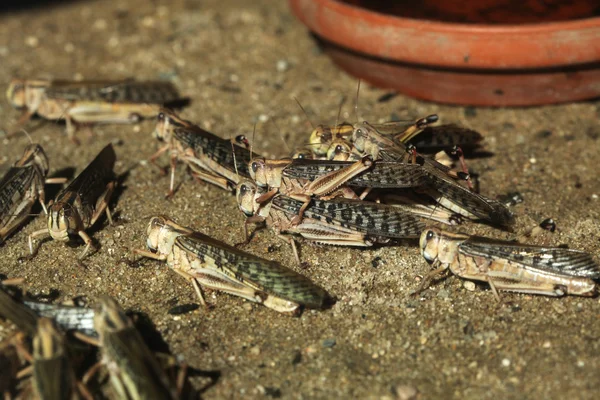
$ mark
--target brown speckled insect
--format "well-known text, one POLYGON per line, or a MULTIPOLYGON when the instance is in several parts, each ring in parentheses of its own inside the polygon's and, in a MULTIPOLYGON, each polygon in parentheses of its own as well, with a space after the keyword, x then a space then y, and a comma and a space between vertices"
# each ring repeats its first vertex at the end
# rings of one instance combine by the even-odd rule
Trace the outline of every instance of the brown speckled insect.
POLYGON ((248 224, 264 222, 275 230, 276 234, 291 245, 297 262, 301 264, 293 236, 298 235, 310 241, 324 244, 344 246, 371 247, 375 244, 390 244, 402 239, 418 237, 425 225, 421 221, 418 213, 413 212, 410 206, 398 207, 357 200, 343 199, 322 200, 313 199, 305 210, 303 219, 297 224, 295 220, 304 203, 290 197, 282 195, 275 196, 267 203, 258 203, 256 199, 262 197, 262 190, 253 181, 243 181, 238 185, 236 198, 240 209, 247 217, 244 227, 245 243, 249 239, 247 228, 248 224))
POLYGON ((69 241, 71 235, 77 235, 83 239, 86 245, 78 259, 84 259, 92 246, 92 238, 84 231, 94 225, 102 214, 106 213, 109 223, 113 224, 108 205, 112 194, 116 186, 116 180, 113 170, 116 159, 116 155, 110 143, 96 157, 64 190, 59 193, 55 201, 50 205, 46 229, 33 232, 28 239, 30 254, 29 258, 35 256, 36 252, 33 247, 33 238, 43 236, 50 236, 53 240, 69 241))
POLYGON ((239 135, 233 140, 223 139, 211 133, 188 121, 182 119, 170 110, 162 109, 158 116, 158 122, 154 131, 153 136, 166 143, 149 160, 154 163, 161 154, 168 151, 170 155, 170 184, 168 197, 173 196, 175 183, 175 168, 178 160, 186 164, 190 169, 195 178, 215 185, 226 190, 232 190, 241 178, 249 178, 248 163, 251 158, 251 152, 247 149, 247 140, 243 135, 239 135), (246 147, 239 146, 240 143, 245 145, 246 147))
POLYGON ((164 216, 151 218, 148 228, 147 246, 150 250, 135 250, 136 253, 149 258, 167 262, 168 266, 191 282, 202 304, 206 305, 200 286, 221 291, 259 303, 279 312, 295 314, 303 307, 316 308, 323 308, 328 297, 325 291, 303 276, 275 262, 260 258, 218 241, 203 234, 181 226, 164 216))
POLYGON ((48 159, 42 147, 36 143, 27 146, 22 157, 9 169, 0 182, 0 244, 13 232, 26 221, 30 214, 31 209, 36 201, 40 203, 46 215, 45 192, 44 187, 45 183, 65 183, 65 178, 46 178, 49 168, 48 159))
POLYGON ((174 85, 169 82, 124 80, 120 81, 67 81, 35 79, 13 79, 7 90, 7 98, 13 106, 19 109, 24 109, 23 116, 18 120, 18 125, 24 125, 35 113, 43 118, 51 120, 66 120, 68 138, 77 143, 75 135, 77 124, 106 124, 133 123, 142 119, 157 116, 160 106, 180 100, 180 96, 174 85))
POLYGON ((463 278, 487 282, 499 301, 499 291, 506 291, 554 296, 572 295, 592 296, 596 293, 597 285, 594 280, 600 278, 600 269, 589 254, 578 250, 535 246, 447 232, 434 228, 429 228, 422 232, 420 240, 420 248, 423 256, 435 269, 425 277, 417 292, 427 287, 432 279, 448 270, 463 278))

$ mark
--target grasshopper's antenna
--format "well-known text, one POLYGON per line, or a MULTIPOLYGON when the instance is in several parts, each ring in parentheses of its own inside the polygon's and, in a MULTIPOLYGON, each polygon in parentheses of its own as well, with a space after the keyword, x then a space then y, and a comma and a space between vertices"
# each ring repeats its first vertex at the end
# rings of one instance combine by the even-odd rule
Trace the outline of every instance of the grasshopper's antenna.
POLYGON ((21 130, 27 137, 31 145, 32 144, 33 144, 32 138, 31 137, 29 133, 23 128, 21 130))
POLYGON ((342 98, 339 105, 338 113, 336 118, 335 125, 333 126, 337 127, 338 125, 341 113, 341 110, 346 100, 346 96, 342 96, 342 98))
POLYGON ((357 122, 361 122, 359 121, 358 108, 359 94, 361 82, 360 78, 358 81, 356 96, 355 105, 355 114, 357 122))
POLYGON ((234 166, 236 174, 236 177, 238 182, 240 181, 239 174, 238 170, 236 157, 235 150, 235 146, 233 140, 230 140, 231 145, 232 149, 232 153, 234 162, 234 166))
POLYGON ((297 103, 305 115, 305 116, 307 120, 311 126, 314 131, 315 127, 310 119, 306 111, 299 101, 295 96, 294 99, 297 103))
POLYGON ((286 142, 284 137, 283 137, 282 133, 277 124, 274 117, 272 115, 271 120, 272 122, 279 133, 279 137, 280 137, 288 153, 291 153, 291 150, 286 142))
POLYGON ((251 142, 250 145, 250 158, 253 158, 254 153, 253 152, 253 147, 255 136, 257 122, 255 122, 254 125, 253 129, 251 142))

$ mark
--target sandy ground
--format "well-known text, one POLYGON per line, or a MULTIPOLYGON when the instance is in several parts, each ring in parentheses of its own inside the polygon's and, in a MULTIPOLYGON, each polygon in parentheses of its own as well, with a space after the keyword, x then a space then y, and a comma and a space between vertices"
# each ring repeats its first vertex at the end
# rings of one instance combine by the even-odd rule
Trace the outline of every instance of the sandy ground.
MULTIPOLYGON (((111 294, 128 309, 146 314, 171 350, 196 368, 218 378, 214 382, 204 375, 191 378, 206 398, 402 398, 416 388, 423 399, 436 398, 595 398, 600 384, 600 299, 570 297, 560 299, 508 294, 498 304, 485 284, 468 291, 460 278, 450 277, 415 298, 407 295, 429 269, 414 246, 368 250, 329 248, 302 243, 302 258, 311 264, 303 272, 339 299, 331 310, 306 312, 299 318, 288 317, 228 295, 211 293, 207 299, 217 307, 208 312, 201 308, 179 316, 167 313, 175 305, 198 303, 191 285, 160 263, 147 260, 134 269, 119 261, 132 249, 145 246, 145 228, 150 216, 163 213, 230 244, 240 241, 243 218, 232 195, 208 185, 195 183, 181 169, 176 178, 183 183, 172 202, 164 199, 169 181, 155 169, 141 164, 132 170, 113 206, 119 217, 112 227, 103 219, 92 236, 102 248, 81 267, 75 261, 80 248, 73 249, 57 242, 45 242, 35 260, 19 264, 17 258, 26 253, 26 236, 45 225, 43 218, 35 218, 0 247, 0 274, 24 277, 32 293, 60 292, 59 302, 81 295, 111 294)), ((14 77, 172 79, 192 101, 183 116, 224 137, 250 132, 258 120, 254 148, 268 156, 283 156, 306 141, 311 126, 293 99, 298 97, 314 123, 335 123, 339 102, 346 97, 342 119, 355 120, 353 105, 357 81, 335 68, 281 1, 124 1, 108 0, 66 3, 24 12, 0 13, 0 82, 14 77)), ((517 190, 526 200, 514 209, 518 216, 514 234, 468 224, 462 230, 509 239, 551 216, 557 221, 558 230, 536 239, 536 243, 565 244, 597 254, 600 243, 600 184, 597 166, 600 162, 600 102, 522 109, 488 109, 441 106, 398 96, 384 103, 377 100, 387 92, 363 85, 360 95, 360 118, 376 121, 395 117, 414 118, 437 112, 444 123, 458 123, 482 132, 493 157, 471 160, 469 165, 480 174, 482 192, 490 197, 517 190)), ((92 139, 80 132, 84 145, 77 148, 67 141, 63 126, 49 122, 31 134, 47 151, 53 172, 73 166, 79 172, 107 142, 119 141, 117 171, 122 172, 153 154, 159 145, 151 136, 153 120, 134 126, 104 126, 95 128, 92 139)), ((246 250, 294 267, 292 252, 271 231, 262 230, 246 250)), ((0 169, 8 168, 29 141, 21 137, 0 144, 0 169)), ((19 116, 4 99, 0 104, 1 123, 6 127, 19 116)), ((5 322, 0 323, 0 338, 13 329, 5 322)))

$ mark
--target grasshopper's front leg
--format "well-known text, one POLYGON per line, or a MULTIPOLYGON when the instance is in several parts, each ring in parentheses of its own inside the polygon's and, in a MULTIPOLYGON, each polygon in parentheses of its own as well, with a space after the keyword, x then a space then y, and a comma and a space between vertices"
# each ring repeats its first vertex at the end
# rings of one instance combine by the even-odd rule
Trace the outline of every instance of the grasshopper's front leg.
POLYGON ((89 235, 83 230, 79 230, 78 234, 84 241, 86 245, 84 249, 77 259, 82 260, 87 256, 87 255, 91 247, 95 251, 97 249, 96 248, 93 244, 93 242, 89 235))
POLYGON ((21 258, 28 260, 32 259, 36 256, 40 246, 41 246, 41 243, 36 247, 34 252, 33 241, 33 239, 37 237, 48 237, 50 236, 49 232, 47 228, 32 232, 28 237, 28 245, 30 252, 30 254, 21 258))

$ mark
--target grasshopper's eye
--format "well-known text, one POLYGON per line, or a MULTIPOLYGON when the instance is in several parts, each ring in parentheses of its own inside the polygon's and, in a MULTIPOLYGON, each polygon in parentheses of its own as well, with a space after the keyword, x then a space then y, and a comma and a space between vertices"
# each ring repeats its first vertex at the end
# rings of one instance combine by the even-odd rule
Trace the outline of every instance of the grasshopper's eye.
POLYGON ((434 232, 430 230, 430 231, 427 232, 426 236, 426 240, 432 240, 434 236, 434 232))
POLYGON ((164 121, 165 119, 165 114, 162 112, 161 111, 158 115, 158 121, 164 121))
POLYGON ((251 167, 253 172, 256 173, 256 171, 257 171, 259 167, 259 163, 255 161, 256 162, 252 162, 251 167))
POLYGON ((362 135, 363 133, 361 129, 360 128, 356 130, 356 134, 358 135, 362 135))
POLYGON ((240 188, 240 195, 243 196, 247 193, 249 189, 248 188, 246 185, 242 185, 240 188))
POLYGON ((343 146, 341 145, 337 145, 334 150, 336 154, 339 154, 343 152, 343 146))

